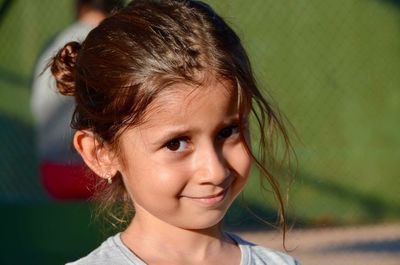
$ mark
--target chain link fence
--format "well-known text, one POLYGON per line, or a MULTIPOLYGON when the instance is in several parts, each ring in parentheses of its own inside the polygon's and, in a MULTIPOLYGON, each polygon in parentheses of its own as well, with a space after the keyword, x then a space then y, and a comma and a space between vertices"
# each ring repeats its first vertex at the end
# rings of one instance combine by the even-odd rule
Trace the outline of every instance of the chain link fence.
MULTIPOLYGON (((398 191, 400 184, 399 166, 400 150, 399 118, 400 110, 400 1, 391 0, 309 0, 287 1, 257 0, 220 0, 208 2, 217 9, 238 32, 249 52, 255 72, 261 86, 267 88, 297 132, 298 138, 293 133, 293 141, 298 160, 298 167, 296 180, 291 192, 291 203, 297 218, 307 223, 330 223, 396 220, 400 219, 400 197, 398 191)), ((30 107, 30 82, 34 64, 41 49, 52 36, 73 21, 72 0, 12 1, 2 0, 0 23, 0 125, 0 201, 46 200, 46 195, 39 181, 30 107)))

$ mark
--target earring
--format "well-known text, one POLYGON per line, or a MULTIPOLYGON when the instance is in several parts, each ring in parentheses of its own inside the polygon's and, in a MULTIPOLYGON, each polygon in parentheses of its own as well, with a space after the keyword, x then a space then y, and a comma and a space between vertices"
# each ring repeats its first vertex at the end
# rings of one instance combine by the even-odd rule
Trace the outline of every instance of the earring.
POLYGON ((106 173, 104 178, 107 179, 108 184, 111 185, 112 183, 112 177, 113 177, 111 173, 106 173))

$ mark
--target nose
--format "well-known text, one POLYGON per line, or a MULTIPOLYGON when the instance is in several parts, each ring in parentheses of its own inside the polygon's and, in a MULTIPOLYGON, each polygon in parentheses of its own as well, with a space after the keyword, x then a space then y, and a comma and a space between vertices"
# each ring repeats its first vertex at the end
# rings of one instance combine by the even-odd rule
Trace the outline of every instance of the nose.
POLYGON ((221 149, 210 144, 208 147, 199 152, 195 159, 196 167, 196 171, 197 179, 200 184, 211 184, 216 186, 224 183, 230 175, 231 171, 229 165, 224 157, 223 153, 221 149))

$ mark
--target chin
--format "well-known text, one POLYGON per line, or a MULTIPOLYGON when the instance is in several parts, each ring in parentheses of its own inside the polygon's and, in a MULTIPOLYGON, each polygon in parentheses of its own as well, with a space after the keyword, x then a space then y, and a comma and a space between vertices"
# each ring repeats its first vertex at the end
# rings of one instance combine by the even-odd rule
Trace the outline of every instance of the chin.
POLYGON ((182 224, 181 228, 189 230, 203 230, 213 228, 217 225, 218 227, 226 213, 226 211, 222 212, 215 211, 217 212, 213 213, 206 213, 189 220, 185 220, 185 224, 182 224))

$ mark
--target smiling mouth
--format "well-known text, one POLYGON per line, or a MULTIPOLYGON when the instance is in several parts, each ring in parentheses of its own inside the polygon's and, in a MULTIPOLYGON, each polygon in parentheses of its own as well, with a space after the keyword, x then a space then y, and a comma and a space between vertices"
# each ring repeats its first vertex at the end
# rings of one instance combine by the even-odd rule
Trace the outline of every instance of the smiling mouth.
POLYGON ((216 194, 208 196, 195 197, 185 196, 187 198, 191 200, 206 206, 212 206, 217 204, 223 201, 226 196, 228 189, 224 189, 224 190, 216 194))

